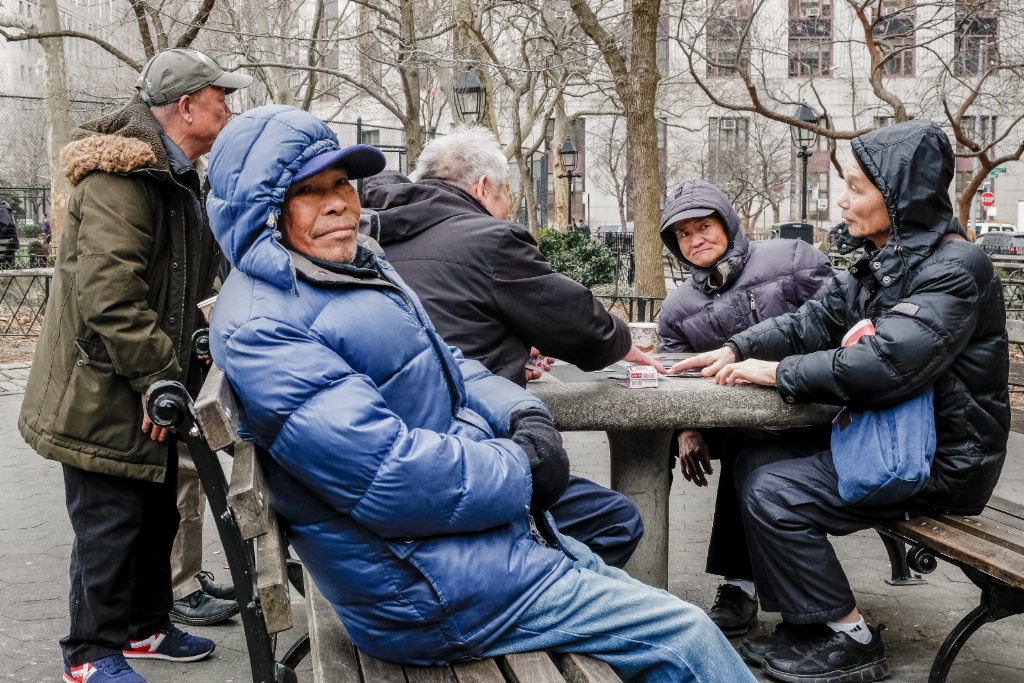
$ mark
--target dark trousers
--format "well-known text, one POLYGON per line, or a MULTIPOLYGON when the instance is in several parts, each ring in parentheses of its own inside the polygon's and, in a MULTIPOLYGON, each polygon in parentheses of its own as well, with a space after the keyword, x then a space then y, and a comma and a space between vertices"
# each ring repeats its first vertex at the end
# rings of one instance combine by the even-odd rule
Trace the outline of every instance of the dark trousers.
POLYGON ((608 565, 620 568, 626 564, 642 537, 644 529, 640 513, 634 504, 624 495, 583 478, 570 476, 567 490, 549 510, 560 532, 585 544, 608 565))
POLYGON ((130 639, 147 638, 169 625, 168 614, 172 605, 170 554, 179 521, 176 503, 176 450, 171 447, 165 482, 156 483, 90 472, 69 466, 63 466, 68 513, 75 536, 72 548, 69 599, 70 633, 60 641, 66 666, 76 666, 121 652, 130 639))
POLYGON ((743 519, 762 610, 781 613, 785 621, 796 624, 820 623, 838 620, 857 606, 852 589, 827 535, 842 536, 871 527, 882 521, 898 519, 919 512, 897 505, 856 507, 847 503, 838 495, 838 481, 830 450, 817 449, 814 440, 803 442, 785 438, 747 446, 737 461, 734 476, 741 494, 743 519))

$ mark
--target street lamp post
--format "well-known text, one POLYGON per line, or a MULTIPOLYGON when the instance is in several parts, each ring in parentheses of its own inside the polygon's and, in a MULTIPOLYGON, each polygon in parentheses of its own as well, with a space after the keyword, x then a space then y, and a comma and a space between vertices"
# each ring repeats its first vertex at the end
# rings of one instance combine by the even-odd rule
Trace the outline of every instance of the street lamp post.
MULTIPOLYGON (((802 160, 801 222, 807 222, 807 182, 808 160, 814 153, 808 149, 815 145, 818 133, 792 124, 791 129, 791 136, 794 146, 798 148, 797 157, 802 160)), ((794 117, 800 121, 811 124, 817 124, 819 119, 807 105, 799 104, 794 117)))
POLYGON ((567 137, 559 152, 561 158, 562 164, 565 169, 566 173, 557 177, 567 179, 568 193, 569 227, 575 227, 575 223, 572 208, 573 184, 573 179, 581 175, 574 172, 577 166, 578 157, 578 153, 570 138, 567 137))
POLYGON ((479 119, 482 110, 484 90, 480 80, 473 70, 467 67, 457 78, 454 90, 458 109, 463 121, 469 120, 475 122, 479 119))

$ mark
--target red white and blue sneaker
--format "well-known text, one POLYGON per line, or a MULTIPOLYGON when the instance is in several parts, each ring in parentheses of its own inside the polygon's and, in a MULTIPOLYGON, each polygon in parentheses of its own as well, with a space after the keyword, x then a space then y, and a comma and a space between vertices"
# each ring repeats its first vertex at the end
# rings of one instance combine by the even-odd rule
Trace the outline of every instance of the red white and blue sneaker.
POLYGON ((95 661, 78 666, 65 666, 63 681, 67 683, 146 683, 144 679, 129 666, 122 654, 109 656, 95 661))
POLYGON ((161 631, 147 638, 140 640, 130 640, 128 648, 123 650, 124 657, 131 659, 158 659, 181 662, 191 662, 201 660, 213 652, 215 648, 215 643, 209 639, 188 634, 171 625, 161 631))

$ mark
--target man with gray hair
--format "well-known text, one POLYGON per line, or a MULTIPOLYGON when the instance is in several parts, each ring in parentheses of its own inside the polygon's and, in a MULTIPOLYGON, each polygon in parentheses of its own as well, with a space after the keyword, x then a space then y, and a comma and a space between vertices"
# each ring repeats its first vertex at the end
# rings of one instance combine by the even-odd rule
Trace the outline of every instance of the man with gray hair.
MULTIPOLYGON (((412 181, 397 173, 384 173, 363 183, 364 205, 378 212, 380 227, 379 242, 400 275, 418 295, 441 337, 495 373, 523 386, 529 378, 539 377, 539 372, 525 369, 533 347, 545 355, 563 359, 585 370, 597 370, 622 359, 661 367, 632 344, 626 323, 608 313, 587 288, 552 270, 527 228, 512 221, 508 165, 495 135, 487 128, 471 124, 428 142, 420 155, 412 181)), ((627 497, 573 476, 565 493, 550 510, 563 533, 583 541, 609 565, 620 567, 628 560, 643 533, 641 517, 627 497)))
POLYGON ((215 649, 213 641, 178 631, 169 621, 172 599, 170 551, 180 522, 176 503, 177 437, 150 422, 143 403, 147 389, 160 380, 178 380, 196 392, 201 384, 201 364, 191 351, 191 337, 199 322, 198 302, 210 295, 219 254, 201 204, 202 180, 196 166, 231 117, 224 95, 253 82, 250 76, 226 73, 208 56, 194 50, 174 49, 157 54, 145 67, 137 85, 139 95, 117 111, 83 125, 61 155, 62 169, 73 187, 38 351, 32 364, 19 421, 20 434, 39 455, 62 463, 68 512, 74 535, 71 556, 69 609, 70 633, 61 640, 65 683, 145 683, 126 663, 126 657, 190 662, 205 658, 215 649))

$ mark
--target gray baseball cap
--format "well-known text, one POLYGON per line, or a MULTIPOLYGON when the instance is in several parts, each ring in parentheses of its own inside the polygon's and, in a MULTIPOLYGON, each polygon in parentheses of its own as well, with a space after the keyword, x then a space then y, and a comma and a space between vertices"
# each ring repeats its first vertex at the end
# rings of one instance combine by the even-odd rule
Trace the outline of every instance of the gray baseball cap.
POLYGON ((226 72, 208 55, 193 49, 173 48, 157 54, 145 65, 135 86, 143 101, 150 106, 157 106, 177 100, 183 96, 211 85, 223 88, 228 92, 249 86, 253 81, 253 76, 226 72))

